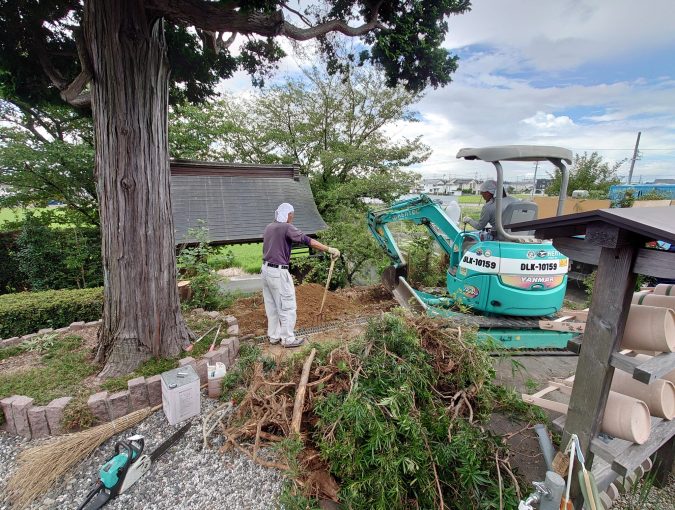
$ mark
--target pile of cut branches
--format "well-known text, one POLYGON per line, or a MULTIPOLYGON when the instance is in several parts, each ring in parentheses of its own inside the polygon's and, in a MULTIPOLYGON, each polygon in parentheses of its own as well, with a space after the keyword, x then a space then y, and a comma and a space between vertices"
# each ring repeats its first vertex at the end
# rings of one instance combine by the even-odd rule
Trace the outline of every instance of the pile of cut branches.
POLYGON ((297 508, 311 508, 309 498, 329 498, 353 509, 462 508, 516 508, 520 497, 517 481, 510 468, 507 451, 501 439, 484 430, 481 422, 491 413, 489 389, 492 372, 489 356, 458 330, 428 318, 405 318, 391 313, 370 322, 364 337, 347 345, 314 345, 279 366, 256 362, 248 373, 248 389, 223 431, 226 441, 224 449, 233 448, 246 454, 261 464, 287 471, 295 484, 285 503, 302 501, 297 508), (285 455, 272 459, 263 447, 274 444, 285 455))

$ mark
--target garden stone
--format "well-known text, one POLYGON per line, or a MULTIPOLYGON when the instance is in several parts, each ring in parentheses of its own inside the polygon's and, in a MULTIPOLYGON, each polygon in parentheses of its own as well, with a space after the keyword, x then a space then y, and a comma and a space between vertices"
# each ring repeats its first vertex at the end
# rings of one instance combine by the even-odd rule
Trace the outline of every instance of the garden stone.
POLYGON ((186 365, 192 366, 192 368, 196 370, 196 360, 192 357, 188 356, 179 360, 179 367, 188 366, 186 365))
POLYGON ((79 330, 85 328, 86 326, 85 322, 83 321, 77 321, 79 322, 74 322, 70 324, 69 328, 73 331, 79 330))
POLYGON ((216 361, 223 363, 227 367, 231 366, 230 365, 230 361, 229 348, 226 344, 226 346, 222 346, 214 352, 218 353, 217 354, 216 361))
POLYGON ((239 334, 239 328, 238 324, 234 324, 234 325, 228 327, 227 330, 227 334, 230 335, 235 336, 239 334))
POLYGON ((221 316, 220 312, 216 311, 208 311, 210 312, 206 312, 205 315, 215 320, 216 320, 222 317, 221 316))
POLYGON ((87 327, 95 326, 101 324, 102 321, 100 320, 96 320, 98 321, 94 321, 86 322, 85 325, 87 327))
POLYGON ((68 327, 62 327, 64 328, 59 328, 55 330, 54 329, 54 333, 60 334, 68 332, 70 328, 68 327))
POLYGON ((205 359, 209 365, 215 365, 216 362, 219 361, 219 354, 215 351, 211 352, 207 352, 203 357, 204 361, 205 359))
POLYGON ((234 316, 230 315, 229 315, 225 317, 225 321, 226 320, 228 326, 232 326, 238 324, 238 322, 237 320, 234 316))
POLYGON ((4 415, 5 419, 5 423, 2 427, 8 432, 12 434, 16 434, 16 430, 13 416, 12 403, 16 397, 16 395, 7 397, 0 400, 0 406, 4 415))
POLYGON ((33 439, 34 438, 38 438, 47 437, 51 434, 46 416, 46 406, 34 406, 29 409, 27 414, 33 439))
POLYGON ((23 341, 20 337, 13 337, 1 341, 0 344, 3 347, 7 347, 19 344, 23 341))
POLYGON ((112 418, 115 419, 122 417, 129 413, 129 390, 117 392, 108 397, 108 401, 110 404, 112 418))
POLYGON ((52 328, 43 328, 38 331, 37 335, 43 335, 48 334, 54 332, 54 329, 52 328))
POLYGON ((25 335, 24 334, 21 338, 21 341, 27 341, 32 339, 39 335, 36 334, 38 333, 33 333, 25 335))
POLYGON ((199 376, 200 380, 200 385, 206 384, 208 381, 207 364, 208 364, 206 359, 200 359, 196 364, 196 371, 199 376))
POLYGON ((16 396, 12 403, 12 409, 16 434, 23 436, 29 439, 31 438, 31 433, 28 418, 28 411, 32 406, 35 399, 24 396, 16 396))
POLYGON ((149 403, 152 407, 158 405, 162 403, 161 380, 161 375, 154 375, 146 380, 146 386, 148 394, 149 403))
POLYGON ((128 388, 130 396, 131 410, 134 411, 147 407, 149 403, 148 393, 144 377, 141 376, 128 381, 128 388))
POLYGON ((62 397, 52 400, 46 407, 45 413, 52 436, 64 433, 62 422, 65 408, 72 399, 72 397, 62 397))
POLYGON ((233 337, 232 339, 232 343, 234 355, 235 359, 238 355, 240 347, 240 343, 238 338, 237 337, 233 337))
POLYGON ((104 423, 110 421, 110 411, 108 401, 107 402, 108 394, 107 390, 94 394, 89 397, 87 404, 92 413, 98 422, 104 423))

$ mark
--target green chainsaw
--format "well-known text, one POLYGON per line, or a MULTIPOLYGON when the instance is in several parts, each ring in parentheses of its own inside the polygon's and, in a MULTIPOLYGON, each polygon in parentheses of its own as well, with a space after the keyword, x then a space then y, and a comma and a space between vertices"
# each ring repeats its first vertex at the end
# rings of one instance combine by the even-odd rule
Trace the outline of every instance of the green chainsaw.
POLYGON ((140 435, 131 436, 124 441, 119 441, 115 446, 115 455, 108 459, 99 470, 100 481, 88 494, 77 510, 96 510, 102 508, 109 501, 127 490, 149 470, 154 462, 185 434, 191 425, 190 421, 162 443, 149 455, 143 454, 144 444, 144 438, 140 435))

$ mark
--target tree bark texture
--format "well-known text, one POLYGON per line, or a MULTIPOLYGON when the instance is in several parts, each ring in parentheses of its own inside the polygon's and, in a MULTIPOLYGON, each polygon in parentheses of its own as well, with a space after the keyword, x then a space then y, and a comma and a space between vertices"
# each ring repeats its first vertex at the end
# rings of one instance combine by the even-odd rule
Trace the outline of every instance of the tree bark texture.
POLYGON ((168 147, 168 85, 169 69, 161 19, 148 19, 143 0, 85 0, 84 26, 86 42, 92 68, 91 96, 95 129, 97 190, 99 199, 104 277, 104 309, 96 361, 105 362, 101 377, 111 377, 130 372, 151 356, 176 356, 188 342, 191 334, 182 318, 176 284, 176 267, 174 233, 170 196, 170 177, 168 147))

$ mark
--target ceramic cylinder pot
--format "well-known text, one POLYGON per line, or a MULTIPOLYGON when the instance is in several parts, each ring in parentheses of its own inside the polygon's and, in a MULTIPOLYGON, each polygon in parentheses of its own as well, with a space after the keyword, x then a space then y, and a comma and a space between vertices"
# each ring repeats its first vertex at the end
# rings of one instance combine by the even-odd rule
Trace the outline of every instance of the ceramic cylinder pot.
MULTIPOLYGON (((660 377, 660 379, 663 379, 669 381, 675 385, 675 369, 670 372, 660 377)), ((647 361, 653 357, 653 355, 639 354, 639 353, 634 357, 637 359, 641 361, 647 361)))
POLYGON ((632 303, 635 304, 675 309, 675 295, 668 296, 666 295, 658 295, 654 293, 648 293, 644 294, 640 293, 635 293, 632 300, 632 303))
POLYGON ((660 352, 675 352, 675 311, 666 308, 631 304, 621 345, 621 349, 644 350, 652 350, 660 352))
POLYGON ((651 415, 671 420, 675 417, 675 386, 672 382, 662 379, 657 379, 648 385, 634 379, 628 374, 620 370, 615 369, 611 387, 612 391, 633 397, 644 402, 647 406, 651 415))
POLYGON ((640 301, 644 300, 645 296, 653 294, 653 289, 645 289, 647 290, 643 290, 634 293, 631 302, 633 304, 644 304, 640 301))
POLYGON ((601 428, 603 432, 612 436, 639 444, 643 444, 648 440, 651 430, 651 420, 648 407, 644 402, 635 398, 612 391, 609 393, 601 428))
POLYGON ((675 296, 675 284, 658 284, 654 289, 654 294, 660 295, 671 296, 675 296))

